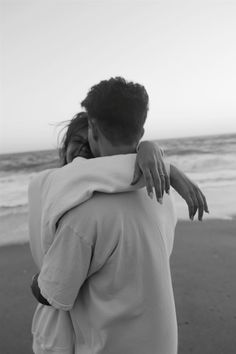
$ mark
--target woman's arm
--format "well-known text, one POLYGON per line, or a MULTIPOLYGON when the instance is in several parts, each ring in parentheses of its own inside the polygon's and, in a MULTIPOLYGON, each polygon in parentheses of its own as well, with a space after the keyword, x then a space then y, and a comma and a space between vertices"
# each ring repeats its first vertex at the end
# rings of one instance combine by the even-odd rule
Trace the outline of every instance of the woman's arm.
POLYGON ((201 222, 204 211, 209 213, 208 207, 206 199, 204 195, 198 186, 193 182, 181 171, 176 167, 170 163, 170 181, 171 185, 186 202, 188 206, 189 210, 189 216, 192 221, 198 209, 198 218, 201 222))
POLYGON ((188 178, 185 174, 172 164, 165 166, 163 159, 163 152, 157 144, 153 142, 145 141, 140 143, 137 153, 134 175, 132 185, 137 183, 142 175, 144 176, 145 183, 148 194, 152 199, 153 195, 153 186, 155 190, 157 200, 161 203, 164 191, 169 192, 170 184, 186 202, 188 206, 190 219, 192 220, 198 209, 198 216, 199 220, 202 220, 204 211, 209 213, 206 199, 199 187, 188 178))

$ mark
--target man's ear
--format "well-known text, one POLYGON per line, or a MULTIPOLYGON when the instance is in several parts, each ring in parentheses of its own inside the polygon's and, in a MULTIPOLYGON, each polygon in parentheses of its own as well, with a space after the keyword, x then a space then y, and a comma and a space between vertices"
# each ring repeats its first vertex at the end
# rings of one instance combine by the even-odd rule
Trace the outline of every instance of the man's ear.
POLYGON ((93 119, 89 119, 88 121, 89 129, 91 129, 92 135, 94 140, 97 141, 98 139, 98 129, 96 123, 93 119))
POLYGON ((138 147, 140 143, 140 139, 141 140, 143 136, 145 131, 143 127, 141 131, 142 132, 140 132, 136 147, 136 152, 138 148, 138 147))
POLYGON ((140 141, 143 136, 145 132, 145 129, 143 127, 142 130, 140 134, 140 141))

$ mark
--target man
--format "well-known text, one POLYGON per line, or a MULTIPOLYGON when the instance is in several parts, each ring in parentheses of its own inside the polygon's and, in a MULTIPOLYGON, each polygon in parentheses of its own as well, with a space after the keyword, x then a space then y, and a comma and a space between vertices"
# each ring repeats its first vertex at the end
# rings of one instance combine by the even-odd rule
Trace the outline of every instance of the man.
MULTIPOLYGON (((172 248, 176 221, 171 196, 165 195, 161 206, 146 196, 143 190, 117 194, 96 193, 90 200, 71 210, 60 219, 54 241, 44 258, 43 265, 38 280, 40 290, 44 298, 55 308, 70 312, 71 320, 75 336, 75 353, 123 354, 173 354, 177 352, 177 328, 174 301, 170 275, 169 258, 172 248)), ((92 87, 82 105, 89 115, 89 144, 95 157, 135 153, 137 145, 143 134, 148 108, 148 96, 143 86, 117 78, 112 78, 92 87)))

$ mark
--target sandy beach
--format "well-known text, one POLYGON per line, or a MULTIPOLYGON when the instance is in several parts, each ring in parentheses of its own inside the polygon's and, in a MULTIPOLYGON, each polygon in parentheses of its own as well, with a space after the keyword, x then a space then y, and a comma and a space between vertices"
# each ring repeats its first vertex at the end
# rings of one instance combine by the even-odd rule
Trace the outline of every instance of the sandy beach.
MULTIPOLYGON (((171 262, 179 330, 179 354, 234 354, 236 345, 236 305, 235 301, 236 293, 235 271, 236 267, 236 220, 208 220, 201 222, 180 221, 177 226, 174 250, 172 255, 171 262)), ((1 270, 0 301, 1 305, 0 312, 1 323, 0 340, 0 354, 32 354, 30 326, 36 302, 31 295, 29 285, 36 268, 31 257, 28 243, 21 245, 0 246, 0 264, 1 270)), ((8 225, 8 232, 12 229, 23 230, 27 218, 27 214, 18 218, 16 223, 9 223, 12 218, 8 219, 8 223, 3 224, 4 228, 8 225)))

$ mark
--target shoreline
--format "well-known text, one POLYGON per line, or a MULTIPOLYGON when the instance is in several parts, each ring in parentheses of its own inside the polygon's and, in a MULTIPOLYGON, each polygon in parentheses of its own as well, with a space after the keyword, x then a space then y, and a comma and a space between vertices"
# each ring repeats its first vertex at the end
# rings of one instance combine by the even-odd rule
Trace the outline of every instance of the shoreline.
MULTIPOLYGON (((234 354, 236 343, 235 333, 236 323, 235 299, 236 293, 235 273, 236 265, 236 220, 221 220, 209 219, 202 222, 179 221, 176 228, 174 248, 171 258, 171 268, 177 313, 179 336, 179 354, 197 354, 201 353, 208 354, 234 354)), ((0 247, 0 266, 3 270, 0 285, 0 301, 3 305, 0 309, 0 317, 3 325, 0 334, 0 353, 11 354, 16 352, 20 354, 32 354, 31 345, 31 323, 36 304, 29 287, 33 275, 37 270, 32 259, 28 242, 23 244, 7 245, 0 247)))
POLYGON ((12 213, 10 214, 0 215, 1 234, 0 241, 0 248, 4 246, 11 245, 16 245, 29 242, 28 229, 28 214, 27 210, 23 209, 24 210, 16 210, 12 213))
MULTIPOLYGON (((4 234, 6 235, 0 239, 0 249, 6 247, 16 246, 27 245, 29 244, 28 227, 25 223, 26 222, 21 223, 21 219, 27 218, 27 214, 18 218, 16 218, 20 220, 20 226, 15 228, 14 230, 10 230, 4 234)), ((192 221, 188 219, 186 219, 178 218, 177 225, 182 223, 191 224, 199 223, 204 224, 213 222, 236 222, 236 214, 232 214, 232 216, 219 218, 213 218, 203 219, 203 221, 202 222, 197 219, 192 221)), ((12 227, 16 226, 14 222, 11 226, 12 227)), ((236 228, 235 230, 235 238, 236 236, 236 228)), ((1 221, 1 215, 0 217, 0 223, 1 221)))

